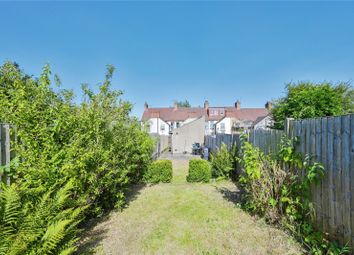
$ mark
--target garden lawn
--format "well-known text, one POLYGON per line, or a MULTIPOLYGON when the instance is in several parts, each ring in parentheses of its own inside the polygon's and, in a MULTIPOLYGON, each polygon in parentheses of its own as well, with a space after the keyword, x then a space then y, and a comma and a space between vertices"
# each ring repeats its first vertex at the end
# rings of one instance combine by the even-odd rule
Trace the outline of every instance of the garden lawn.
POLYGON ((125 209, 119 212, 113 212, 85 233, 81 249, 83 251, 89 251, 98 254, 301 254, 300 246, 289 236, 283 232, 265 224, 261 220, 257 220, 237 207, 234 201, 237 197, 237 188, 229 181, 205 184, 190 184, 185 181, 188 169, 188 158, 181 158, 173 159, 174 169, 174 177, 171 184, 160 184, 141 188, 136 190, 129 203, 125 209))

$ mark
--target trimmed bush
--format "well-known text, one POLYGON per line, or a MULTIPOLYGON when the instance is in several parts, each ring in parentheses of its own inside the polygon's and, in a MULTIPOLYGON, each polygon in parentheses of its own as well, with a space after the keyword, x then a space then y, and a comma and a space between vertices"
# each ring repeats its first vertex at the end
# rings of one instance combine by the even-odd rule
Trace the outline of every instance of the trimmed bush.
POLYGON ((189 162, 189 172, 187 177, 186 178, 188 182, 209 182, 211 178, 211 167, 208 161, 203 159, 191 159, 189 162))
POLYGON ((171 182, 172 178, 172 162, 169 160, 159 160, 152 162, 152 163, 148 168, 144 175, 144 181, 147 183, 157 183, 162 182, 166 183, 171 182))

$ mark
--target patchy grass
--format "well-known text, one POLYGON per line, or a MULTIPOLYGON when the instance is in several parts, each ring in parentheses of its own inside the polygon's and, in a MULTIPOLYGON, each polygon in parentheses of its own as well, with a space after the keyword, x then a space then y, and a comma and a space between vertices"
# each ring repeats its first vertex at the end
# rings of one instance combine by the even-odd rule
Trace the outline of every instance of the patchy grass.
MULTIPOLYGON (((189 184, 184 180, 187 173, 188 160, 174 160, 174 177, 171 184, 159 184, 141 189, 136 199, 130 202, 128 207, 122 211, 111 213, 110 218, 99 224, 91 231, 95 233, 102 233, 102 238, 95 234, 91 237, 100 240, 96 245, 101 246, 96 254, 101 254, 102 250, 107 254, 301 254, 300 246, 283 232, 256 220, 230 202, 238 189, 231 183, 226 181, 208 184, 189 184)), ((90 243, 90 237, 86 240, 90 243)))

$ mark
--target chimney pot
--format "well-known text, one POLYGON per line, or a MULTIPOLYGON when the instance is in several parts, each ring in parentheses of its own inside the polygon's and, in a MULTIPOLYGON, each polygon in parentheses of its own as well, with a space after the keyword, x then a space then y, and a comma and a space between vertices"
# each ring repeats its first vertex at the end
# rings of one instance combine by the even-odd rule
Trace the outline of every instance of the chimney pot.
POLYGON ((267 110, 271 110, 273 106, 272 103, 273 102, 267 101, 265 105, 265 107, 267 110))
POLYGON ((235 103, 235 107, 236 109, 240 109, 241 107, 241 103, 238 99, 235 103))
POLYGON ((208 100, 205 100, 204 104, 204 108, 207 109, 209 108, 209 104, 208 100))

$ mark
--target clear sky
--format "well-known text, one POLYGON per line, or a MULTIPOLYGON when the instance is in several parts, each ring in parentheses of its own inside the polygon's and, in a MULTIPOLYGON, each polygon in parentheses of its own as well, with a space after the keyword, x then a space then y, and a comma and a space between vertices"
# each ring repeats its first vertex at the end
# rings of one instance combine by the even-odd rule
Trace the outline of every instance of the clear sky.
POLYGON ((323 81, 351 81, 354 77, 354 2, 184 2, 0 2, 0 61, 10 60, 18 62, 26 73, 38 75, 43 65, 48 62, 54 72, 60 75, 64 88, 72 88, 76 93, 80 93, 80 83, 89 83, 93 87, 103 79, 106 64, 113 64, 117 68, 113 84, 114 89, 122 89, 125 93, 124 98, 135 104, 133 113, 140 117, 145 100, 152 106, 171 106, 174 100, 188 99, 192 105, 202 105, 205 99, 209 100, 211 106, 231 105, 240 98, 242 107, 263 107, 267 100, 277 98, 283 94, 285 83, 300 80, 323 81))

